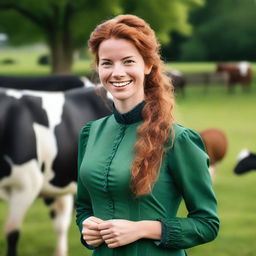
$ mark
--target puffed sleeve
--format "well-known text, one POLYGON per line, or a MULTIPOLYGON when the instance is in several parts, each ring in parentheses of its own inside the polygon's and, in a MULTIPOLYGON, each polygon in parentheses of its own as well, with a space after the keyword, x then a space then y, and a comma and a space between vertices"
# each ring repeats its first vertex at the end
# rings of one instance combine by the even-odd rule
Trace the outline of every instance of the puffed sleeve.
MULTIPOLYGON (((92 207, 89 193, 88 192, 81 179, 80 174, 80 168, 85 152, 87 144, 90 129, 91 125, 90 121, 85 127, 83 127, 80 133, 78 144, 78 173, 77 184, 76 205, 76 222, 79 228, 80 232, 82 231, 82 224, 85 219, 93 215, 92 207)), ((87 244, 81 235, 81 243, 89 249, 94 249, 93 247, 87 244)))
POLYGON ((208 242, 214 239, 217 235, 219 227, 219 220, 217 214, 217 202, 212 187, 211 178, 208 169, 209 160, 208 156, 205 152, 205 148, 201 138, 197 133, 188 129, 186 129, 176 137, 174 143, 173 148, 168 151, 168 164, 177 187, 183 197, 188 213, 186 218, 175 217, 160 220, 162 225, 162 235, 161 240, 157 245, 165 248, 184 249, 208 242))

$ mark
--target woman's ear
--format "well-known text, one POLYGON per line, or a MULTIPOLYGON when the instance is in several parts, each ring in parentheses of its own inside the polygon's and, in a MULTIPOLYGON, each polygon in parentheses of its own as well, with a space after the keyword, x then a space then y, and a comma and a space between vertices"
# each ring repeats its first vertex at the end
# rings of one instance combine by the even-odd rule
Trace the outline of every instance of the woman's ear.
POLYGON ((147 66, 149 65, 145 65, 144 75, 145 74, 146 75, 150 74, 150 73, 152 69, 152 66, 154 65, 147 66))

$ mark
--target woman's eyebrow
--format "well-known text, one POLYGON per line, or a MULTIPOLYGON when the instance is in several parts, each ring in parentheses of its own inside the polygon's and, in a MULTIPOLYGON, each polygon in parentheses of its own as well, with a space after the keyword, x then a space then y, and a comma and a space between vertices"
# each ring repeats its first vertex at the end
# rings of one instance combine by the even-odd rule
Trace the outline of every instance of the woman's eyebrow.
POLYGON ((111 61, 111 60, 106 58, 102 58, 102 59, 99 60, 101 61, 111 61))
MULTIPOLYGON (((127 56, 123 58, 122 59, 122 60, 129 59, 129 58, 133 58, 136 56, 127 56)), ((101 58, 100 61, 111 61, 111 59, 105 58, 101 58)))
POLYGON ((121 60, 125 60, 126 59, 136 57, 134 56, 128 56, 126 57, 125 57, 121 60))

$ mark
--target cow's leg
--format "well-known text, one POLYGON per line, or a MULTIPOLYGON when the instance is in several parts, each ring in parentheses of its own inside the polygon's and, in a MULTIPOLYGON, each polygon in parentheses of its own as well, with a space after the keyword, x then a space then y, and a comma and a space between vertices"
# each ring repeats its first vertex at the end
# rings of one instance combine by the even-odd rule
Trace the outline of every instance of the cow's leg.
POLYGON ((250 83, 246 81, 245 81, 241 83, 243 91, 245 92, 249 92, 250 90, 250 83))
POLYGON ((68 229, 70 225, 72 216, 73 202, 73 195, 69 194, 63 196, 57 197, 54 201, 50 206, 51 212, 51 217, 53 218, 53 222, 54 228, 56 232, 57 238, 57 243, 55 252, 55 256, 66 256, 68 251, 68 229))
POLYGON ((214 165, 210 165, 209 168, 209 172, 213 183, 215 180, 215 176, 216 172, 215 167, 214 165))
POLYGON ((7 240, 7 256, 17 256, 17 243, 18 243, 21 226, 25 215, 27 211, 35 199, 38 195, 42 186, 43 180, 39 170, 34 168, 38 166, 36 164, 30 163, 23 166, 15 167, 13 169, 12 181, 13 181, 11 188, 10 186, 9 196, 7 200, 9 205, 9 210, 7 219, 5 225, 4 230, 7 240), (23 170, 24 167, 29 168, 23 170))
POLYGON ((235 84, 231 82, 229 82, 228 85, 228 93, 233 93, 234 91, 235 84))

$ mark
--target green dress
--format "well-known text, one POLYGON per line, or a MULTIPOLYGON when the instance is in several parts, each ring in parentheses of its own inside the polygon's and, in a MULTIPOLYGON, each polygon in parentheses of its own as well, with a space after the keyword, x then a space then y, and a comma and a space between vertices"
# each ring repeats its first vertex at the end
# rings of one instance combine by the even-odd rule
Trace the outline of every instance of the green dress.
POLYGON ((213 240, 218 233, 219 221, 216 211, 216 200, 211 184, 211 180, 208 170, 208 158, 202 140, 196 132, 174 123, 174 139, 173 146, 165 153, 162 163, 159 176, 150 194, 136 198, 130 190, 130 169, 134 154, 133 148, 136 140, 136 130, 142 121, 141 112, 144 103, 141 103, 128 113, 120 114, 114 108, 114 114, 87 124, 81 131, 79 142, 78 171, 78 184, 76 206, 77 214, 76 218, 77 224, 81 233, 83 221, 90 216, 95 216, 104 220, 113 219, 125 219, 133 221, 148 220, 160 220, 162 225, 162 233, 161 240, 141 239, 133 243, 113 249, 108 248, 105 243, 96 248, 89 246, 81 237, 81 241, 88 249, 94 249, 93 256, 186 256, 185 249, 213 240), (185 219, 176 216, 182 197, 189 213, 185 219))

